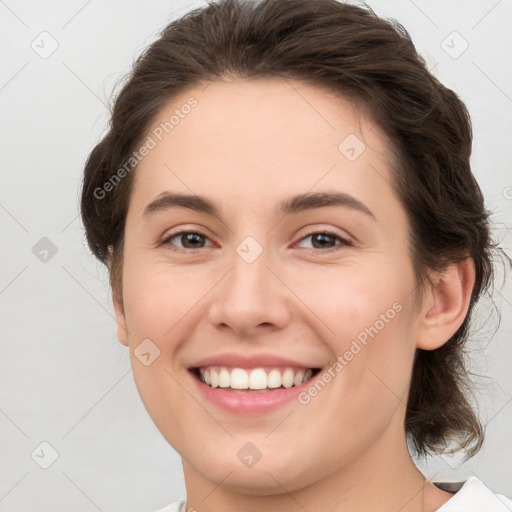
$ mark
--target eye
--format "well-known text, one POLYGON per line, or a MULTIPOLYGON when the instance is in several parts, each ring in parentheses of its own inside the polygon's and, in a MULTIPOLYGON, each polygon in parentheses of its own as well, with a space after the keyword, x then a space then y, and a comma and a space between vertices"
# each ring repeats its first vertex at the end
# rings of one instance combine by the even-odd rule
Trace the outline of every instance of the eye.
POLYGON ((170 235, 163 240, 161 244, 168 244, 172 246, 176 245, 171 242, 174 239, 178 239, 182 244, 182 249, 188 249, 187 253, 188 252, 193 251, 199 249, 203 247, 204 240, 209 240, 206 236, 201 233, 193 231, 180 231, 170 235))
MULTIPOLYGON (((185 249, 185 252, 191 252, 205 247, 205 241, 209 240, 207 236, 199 232, 193 231, 179 231, 168 236, 160 243, 172 246, 177 245, 171 241, 177 239, 182 245, 178 249, 185 249)), ((338 248, 350 246, 350 242, 336 233, 331 231, 315 231, 302 238, 299 243, 306 239, 311 238, 313 242, 313 249, 331 249, 330 253, 335 246, 331 245, 337 238, 341 243, 337 244, 338 248)))
POLYGON ((352 244, 350 242, 336 233, 331 231, 317 231, 309 234, 302 238, 301 241, 311 238, 313 245, 313 249, 333 249, 336 247, 330 244, 336 239, 341 242, 336 250, 346 246, 350 246, 352 244))

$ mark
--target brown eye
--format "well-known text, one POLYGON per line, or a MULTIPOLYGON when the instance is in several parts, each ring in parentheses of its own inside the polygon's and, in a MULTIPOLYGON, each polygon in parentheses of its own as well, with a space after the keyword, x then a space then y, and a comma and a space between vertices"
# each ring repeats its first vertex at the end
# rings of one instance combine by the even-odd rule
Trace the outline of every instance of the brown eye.
POLYGON ((337 233, 326 231, 319 232, 314 232, 307 235, 300 240, 302 241, 311 238, 313 247, 313 249, 331 249, 337 246, 343 247, 351 244, 347 240, 341 237, 337 233), (336 240, 338 240, 342 243, 339 244, 335 244, 336 240))
POLYGON ((179 248, 193 250, 203 248, 205 240, 209 240, 206 236, 202 234, 197 232, 187 231, 181 231, 176 233, 172 234, 163 241, 164 244, 168 244, 174 246, 176 245, 170 241, 176 239, 183 245, 179 248))

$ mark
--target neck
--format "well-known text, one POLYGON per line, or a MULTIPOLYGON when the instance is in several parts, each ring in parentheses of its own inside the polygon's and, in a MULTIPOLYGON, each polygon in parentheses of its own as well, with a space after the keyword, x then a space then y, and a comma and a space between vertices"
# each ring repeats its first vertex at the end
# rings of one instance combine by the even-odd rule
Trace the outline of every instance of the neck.
MULTIPOLYGON (((239 486, 230 485, 230 470, 225 470, 225 475, 216 482, 207 479, 201 474, 187 461, 183 461, 187 494, 187 510, 194 508, 202 512, 237 512, 241 510, 265 510, 265 512, 290 512, 304 509, 310 512, 318 510, 337 512, 347 511, 354 512, 373 510, 384 512, 431 512, 448 500, 451 495, 439 490, 427 482, 410 457, 405 440, 405 434, 391 425, 387 431, 354 462, 343 465, 343 461, 337 470, 302 488, 292 489, 293 483, 286 481, 282 475, 265 475, 273 494, 266 494, 263 488, 260 494, 246 492, 239 486), (275 493, 276 485, 280 491, 275 493), (392 435, 398 432, 402 435, 392 435)), ((296 458, 300 464, 300 455, 296 458)), ((257 465, 251 470, 256 471, 257 465)))

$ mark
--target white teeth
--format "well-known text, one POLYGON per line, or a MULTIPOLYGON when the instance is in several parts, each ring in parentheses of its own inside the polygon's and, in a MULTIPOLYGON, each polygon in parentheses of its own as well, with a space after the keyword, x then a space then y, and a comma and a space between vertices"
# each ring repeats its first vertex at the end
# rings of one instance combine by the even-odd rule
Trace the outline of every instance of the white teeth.
POLYGON ((219 375, 218 373, 213 371, 214 370, 210 370, 210 386, 213 388, 218 388, 219 386, 219 375))
POLYGON ((222 388, 262 390, 267 388, 272 389, 283 387, 288 388, 299 385, 310 379, 313 374, 312 370, 285 368, 281 374, 281 370, 274 368, 269 371, 263 368, 256 368, 251 370, 247 370, 240 368, 229 369, 223 366, 211 366, 211 367, 199 369, 202 381, 214 388, 218 387, 222 388))
POLYGON ((281 374, 279 370, 276 369, 272 369, 268 375, 267 380, 267 387, 270 388, 277 388, 281 387, 281 374))
POLYGON ((286 369, 282 376, 281 381, 282 379, 282 384, 285 388, 289 388, 293 386, 294 378, 294 374, 293 370, 289 369, 286 369))
MULTIPOLYGON (((249 389, 249 377, 247 371, 239 368, 234 368, 231 373, 230 380, 231 387, 234 389, 249 389)), ((226 370, 226 373, 230 374, 226 370)))
POLYGON ((293 381, 293 385, 295 386, 300 385, 303 381, 303 379, 305 372, 304 370, 301 370, 296 373, 293 381))
POLYGON ((223 388, 230 387, 230 375, 226 368, 222 368, 219 373, 218 384, 219 387, 223 388))
POLYGON ((267 386, 267 375, 263 369, 255 369, 250 372, 249 379, 248 387, 251 389, 265 389, 267 386))
POLYGON ((213 370, 210 370, 211 387, 215 388, 219 386, 219 377, 217 372, 213 370))

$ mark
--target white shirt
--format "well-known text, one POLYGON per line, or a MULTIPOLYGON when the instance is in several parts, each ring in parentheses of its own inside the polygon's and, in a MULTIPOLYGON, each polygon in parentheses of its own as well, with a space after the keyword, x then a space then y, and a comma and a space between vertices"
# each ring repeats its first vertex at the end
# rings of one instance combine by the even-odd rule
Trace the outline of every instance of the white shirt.
MULTIPOLYGON (((457 483, 441 482, 434 485, 450 492, 455 492, 454 496, 451 498, 435 512, 512 512, 512 500, 501 494, 496 494, 492 491, 480 480, 477 477, 473 476, 464 482, 457 483)), ((176 502, 154 512, 186 512, 186 498, 182 498, 176 502)))

